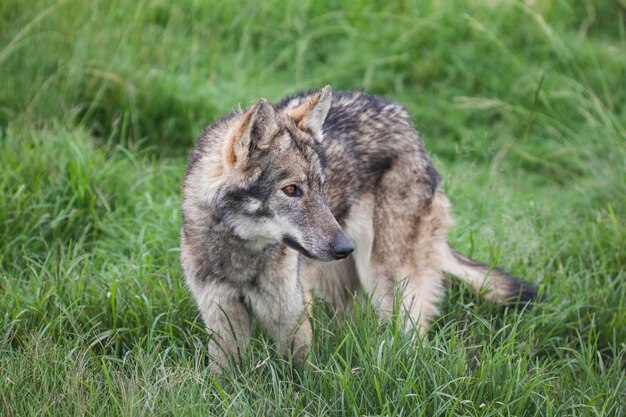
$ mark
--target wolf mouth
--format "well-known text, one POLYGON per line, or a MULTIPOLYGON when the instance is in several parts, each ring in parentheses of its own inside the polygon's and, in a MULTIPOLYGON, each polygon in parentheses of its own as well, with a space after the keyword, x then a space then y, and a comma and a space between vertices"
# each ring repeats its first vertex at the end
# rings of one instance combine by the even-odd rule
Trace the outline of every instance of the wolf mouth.
POLYGON ((300 244, 293 236, 286 234, 288 235, 284 235, 282 240, 284 244, 297 251, 307 257, 313 259, 315 259, 315 257, 303 247, 300 244))

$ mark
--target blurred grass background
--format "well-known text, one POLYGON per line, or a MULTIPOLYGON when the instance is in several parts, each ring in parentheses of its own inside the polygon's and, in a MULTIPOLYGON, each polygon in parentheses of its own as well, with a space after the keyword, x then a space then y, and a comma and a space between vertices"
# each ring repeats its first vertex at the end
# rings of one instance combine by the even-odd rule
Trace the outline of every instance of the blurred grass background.
POLYGON ((79 1, 3 0, 0 9, 0 415, 458 415, 617 416, 626 413, 626 252, 624 222, 626 218, 626 5, 625 1, 505 0, 308 1, 79 1), (236 107, 249 105, 262 96, 276 101, 286 94, 326 84, 336 89, 360 89, 400 101, 409 109, 444 180, 443 186, 455 206, 456 226, 449 237, 454 246, 478 259, 501 266, 540 285, 548 296, 547 302, 521 314, 483 301, 464 287, 450 283, 441 312, 424 347, 412 346, 393 323, 380 330, 371 309, 364 305, 346 322, 317 305, 316 342, 309 366, 292 371, 260 333, 242 362, 219 380, 208 375, 204 366, 207 335, 183 281, 178 259, 180 187, 186 156, 203 125, 236 107))

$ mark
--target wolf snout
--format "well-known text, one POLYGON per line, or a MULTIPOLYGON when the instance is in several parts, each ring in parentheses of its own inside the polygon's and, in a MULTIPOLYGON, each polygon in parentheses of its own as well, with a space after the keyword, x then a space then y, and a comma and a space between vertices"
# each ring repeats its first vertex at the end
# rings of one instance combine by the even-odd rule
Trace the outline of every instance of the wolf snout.
POLYGON ((340 232, 331 245, 331 254, 334 259, 337 260, 343 259, 350 255, 354 250, 354 246, 343 232, 340 232))

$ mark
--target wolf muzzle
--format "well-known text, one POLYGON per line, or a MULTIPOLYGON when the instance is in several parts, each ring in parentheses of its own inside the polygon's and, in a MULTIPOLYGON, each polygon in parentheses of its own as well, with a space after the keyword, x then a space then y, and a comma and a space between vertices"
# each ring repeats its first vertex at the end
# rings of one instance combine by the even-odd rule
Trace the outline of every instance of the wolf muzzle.
POLYGON ((299 243, 296 238, 290 235, 284 235, 282 241, 283 243, 307 257, 323 261, 341 260, 350 255, 354 250, 354 246, 342 230, 341 229, 327 247, 322 246, 317 250, 308 250, 299 243))

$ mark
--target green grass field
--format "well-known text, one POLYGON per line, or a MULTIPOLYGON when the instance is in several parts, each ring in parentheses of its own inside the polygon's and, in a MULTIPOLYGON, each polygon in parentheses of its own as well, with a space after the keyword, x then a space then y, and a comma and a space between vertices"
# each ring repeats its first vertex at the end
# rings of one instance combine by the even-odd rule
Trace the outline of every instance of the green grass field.
POLYGON ((626 416, 626 3, 622 0, 589 1, 437 0, 376 1, 318 0, 233 1, 7 0, 0 1, 0 415, 249 416, 263 415, 534 416, 626 416), (336 317, 322 304, 315 305, 315 343, 307 366, 293 370, 260 331, 243 359, 217 380, 206 371, 206 333, 179 267, 180 187, 187 154, 203 126, 234 107, 251 105, 259 96, 277 100, 286 94, 329 83, 336 89, 362 89, 405 103, 443 178, 443 188, 454 204, 457 223, 449 237, 457 249, 537 283, 548 299, 523 312, 487 302, 452 279, 425 346, 413 346, 393 322, 380 328, 372 308, 359 304, 348 321, 336 317))

